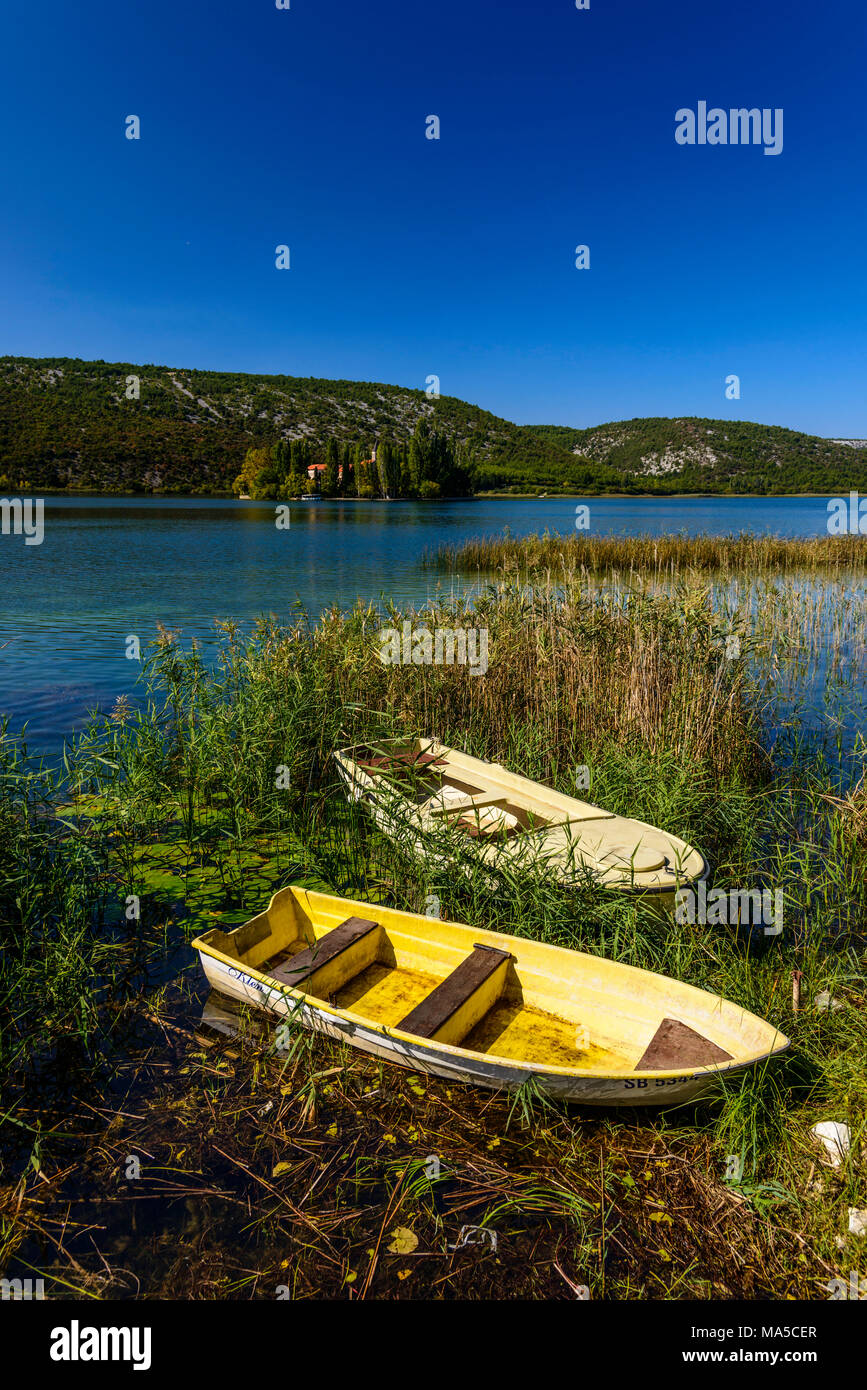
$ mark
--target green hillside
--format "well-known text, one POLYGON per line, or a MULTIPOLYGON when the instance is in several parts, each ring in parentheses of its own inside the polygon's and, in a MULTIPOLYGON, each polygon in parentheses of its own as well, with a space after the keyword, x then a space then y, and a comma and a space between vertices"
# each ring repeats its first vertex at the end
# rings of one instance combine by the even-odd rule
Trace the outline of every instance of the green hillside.
POLYGON ((867 449, 792 431, 785 428, 738 421, 693 418, 641 418, 580 430, 554 426, 530 427, 530 433, 589 459, 591 468, 608 468, 640 490, 691 492, 700 491, 768 494, 867 491, 867 449))
POLYGON ((467 467, 475 490, 510 486, 567 488, 576 484, 581 462, 555 441, 542 438, 453 397, 430 398, 422 391, 373 383, 227 373, 72 359, 37 359, 0 357, 0 478, 4 487, 26 481, 34 487, 189 492, 230 492, 248 449, 286 441, 307 441, 313 461, 326 463, 329 441, 368 451, 379 438, 407 444, 422 419, 446 437, 467 467), (139 377, 140 399, 126 399, 127 377, 139 377))
MULTIPOLYGON (((229 494, 252 448, 260 459, 278 458, 277 480, 312 462, 344 461, 364 459, 376 441, 383 441, 402 495, 437 495, 451 491, 646 492, 867 492, 867 450, 778 428, 742 422, 689 419, 639 419, 579 430, 556 426, 520 427, 454 397, 429 398, 423 391, 375 383, 218 372, 73 359, 0 357, 0 489, 30 488, 229 494), (420 427, 434 441, 427 454, 443 462, 439 485, 420 492, 412 475, 410 442, 420 427), (138 377, 139 398, 127 398, 129 377, 138 377)), ((384 489, 374 470, 359 493, 372 496, 384 489)))

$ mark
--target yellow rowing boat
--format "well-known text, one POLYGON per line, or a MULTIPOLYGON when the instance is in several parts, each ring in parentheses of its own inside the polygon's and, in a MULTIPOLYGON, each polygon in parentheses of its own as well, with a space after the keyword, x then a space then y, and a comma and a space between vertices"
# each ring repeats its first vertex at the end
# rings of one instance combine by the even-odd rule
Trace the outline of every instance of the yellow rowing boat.
POLYGON ((677 836, 640 821, 615 814, 512 773, 498 763, 489 763, 429 739, 347 747, 333 755, 349 795, 366 806, 387 835, 407 841, 420 855, 444 857, 462 841, 474 842, 484 863, 545 871, 561 883, 575 887, 590 880, 624 894, 638 894, 673 912, 677 888, 691 888, 708 877, 710 867, 702 854, 677 836))
POLYGON ((754 1066, 788 1047, 788 1039, 771 1025, 721 997, 652 972, 546 944, 290 886, 273 895, 268 909, 234 931, 211 930, 193 942, 211 986, 222 993, 347 1042, 369 1054, 451 1080, 511 1091, 534 1080, 543 1094, 587 1104, 650 1105, 690 1099, 704 1091, 716 1076, 754 1066))

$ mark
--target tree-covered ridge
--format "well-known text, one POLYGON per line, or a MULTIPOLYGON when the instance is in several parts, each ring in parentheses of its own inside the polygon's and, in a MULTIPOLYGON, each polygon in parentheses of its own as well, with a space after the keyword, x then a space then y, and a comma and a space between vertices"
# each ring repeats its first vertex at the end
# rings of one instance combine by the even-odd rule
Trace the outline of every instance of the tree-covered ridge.
POLYGON ((591 469, 608 468, 641 490, 764 493, 867 491, 867 449, 786 429, 736 420, 692 418, 640 418, 579 430, 555 426, 532 427, 533 433, 591 461, 591 469))
MULTIPOLYGON (((3 488, 20 485, 84 489, 230 493, 249 449, 305 443, 313 462, 325 464, 332 440, 342 456, 347 447, 369 459, 378 440, 388 441, 406 451, 419 423, 424 421, 472 479, 472 488, 570 486, 579 462, 558 444, 534 438, 511 423, 450 396, 430 397, 423 391, 374 383, 203 371, 134 364, 0 357, 0 477, 3 488)), ((378 478, 370 486, 381 492, 378 478)))
POLYGON ((318 464, 319 486, 331 495, 432 497, 488 491, 592 493, 606 491, 645 493, 698 492, 867 492, 867 450, 782 429, 739 421, 688 419, 637 419, 581 430, 557 426, 518 426, 451 396, 429 397, 424 391, 377 383, 210 371, 73 359, 0 357, 0 490, 65 488, 109 492, 122 490, 227 495, 233 490, 268 495, 308 486, 308 468, 318 464))

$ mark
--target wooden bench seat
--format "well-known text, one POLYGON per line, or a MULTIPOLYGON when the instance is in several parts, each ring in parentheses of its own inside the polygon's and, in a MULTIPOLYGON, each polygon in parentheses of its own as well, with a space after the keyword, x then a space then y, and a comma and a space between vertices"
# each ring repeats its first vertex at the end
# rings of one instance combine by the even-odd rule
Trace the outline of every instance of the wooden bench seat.
POLYGON ((467 817, 458 822, 461 829, 466 833, 469 838, 482 840, 509 839, 523 833, 523 827, 519 824, 515 826, 499 826, 495 825, 488 828, 481 828, 478 824, 467 817))
POLYGON ((475 809, 500 806, 504 808, 509 805, 509 797, 500 793, 476 794, 467 792, 461 801, 447 802, 437 802, 436 793, 432 799, 435 804, 430 804, 425 808, 432 817, 446 818, 452 816, 471 815, 475 809))
POLYGON ((359 943, 365 942, 367 949, 355 953, 351 964, 347 957, 346 964, 358 967, 339 972, 342 984, 372 962, 377 948, 377 939, 370 934, 377 933, 380 925, 373 921, 357 917, 351 917, 333 928, 307 948, 286 958, 276 967, 268 966, 268 972, 272 978, 292 987, 297 987, 306 982, 325 967, 335 963, 359 943))
POLYGON ((504 985, 510 954, 499 949, 476 944, 472 952, 459 966, 396 1025, 399 1030, 421 1037, 457 1045, 470 1031, 499 998, 504 985))
POLYGON ((426 753, 414 755, 407 753, 401 754, 369 754, 361 756, 357 759, 358 766, 365 770, 377 770, 385 768, 398 768, 402 770, 416 768, 423 769, 432 765, 445 766, 445 762, 437 755, 426 753))

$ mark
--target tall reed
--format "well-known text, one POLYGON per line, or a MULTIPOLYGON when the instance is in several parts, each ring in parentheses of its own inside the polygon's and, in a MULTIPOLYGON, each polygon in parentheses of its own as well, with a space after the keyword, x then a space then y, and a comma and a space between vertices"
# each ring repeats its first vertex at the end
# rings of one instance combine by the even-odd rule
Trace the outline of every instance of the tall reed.
POLYGON ((856 534, 803 539, 742 533, 738 536, 684 535, 595 535, 579 531, 566 536, 546 531, 542 535, 479 537, 457 544, 445 544, 425 557, 428 567, 486 574, 529 575, 549 571, 554 580, 568 574, 653 574, 660 577, 708 572, 734 573, 863 572, 867 569, 867 542, 856 534))

